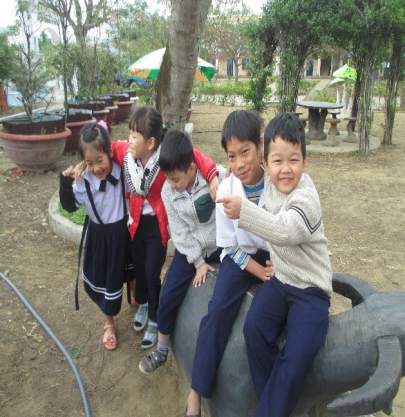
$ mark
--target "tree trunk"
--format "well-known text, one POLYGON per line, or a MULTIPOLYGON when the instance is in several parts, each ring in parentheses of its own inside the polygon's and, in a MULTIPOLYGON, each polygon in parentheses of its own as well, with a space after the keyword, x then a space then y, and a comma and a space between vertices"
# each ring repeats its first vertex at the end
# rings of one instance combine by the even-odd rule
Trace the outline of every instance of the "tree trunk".
POLYGON ((189 102, 191 94, 195 70, 196 70, 200 36, 203 29, 211 2, 211 0, 172 0, 171 17, 168 46, 159 74, 157 86, 157 106, 162 112, 163 119, 168 126, 182 128, 186 121, 189 102))
POLYGON ((372 120, 372 100, 373 96, 374 74, 374 56, 371 52, 364 60, 364 74, 362 82, 359 104, 360 110, 359 133, 359 151, 361 155, 367 155, 370 148, 370 139, 369 139, 372 120))
POLYGON ((235 74, 234 76, 235 82, 238 82, 239 78, 239 59, 235 59, 234 62, 235 74))
POLYGON ((399 80, 401 72, 402 37, 402 34, 398 31, 394 31, 393 38, 392 52, 390 60, 389 77, 387 81, 386 94, 386 98, 385 127, 384 131, 383 144, 388 145, 392 145, 392 134, 395 117, 397 97, 399 80))
POLYGON ((0 112, 5 112, 8 110, 7 99, 4 87, 2 83, 0 83, 0 112))
POLYGON ((405 82, 401 82, 399 87, 400 103, 400 107, 401 109, 405 109, 405 82))
POLYGON ((307 51, 306 47, 300 50, 284 49, 282 46, 280 61, 281 75, 280 73, 281 91, 279 109, 280 112, 294 112, 296 107, 296 102, 298 95, 300 81, 307 51))

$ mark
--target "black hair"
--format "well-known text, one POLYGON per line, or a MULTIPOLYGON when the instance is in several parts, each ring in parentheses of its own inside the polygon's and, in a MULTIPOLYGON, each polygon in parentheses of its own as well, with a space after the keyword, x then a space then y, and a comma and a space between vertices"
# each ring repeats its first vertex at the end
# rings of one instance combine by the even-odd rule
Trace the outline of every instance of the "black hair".
POLYGON ((278 138, 291 143, 300 145, 302 154, 304 161, 306 158, 306 152, 305 131, 302 122, 295 113, 280 113, 270 121, 265 129, 264 136, 264 159, 267 160, 271 141, 273 142, 278 138))
POLYGON ((103 127, 96 123, 86 123, 82 128, 80 132, 80 137, 78 147, 82 158, 84 159, 84 153, 86 148, 91 147, 98 151, 102 152, 108 155, 109 158, 111 158, 111 145, 110 138, 107 132, 103 127))
POLYGON ((168 172, 179 171, 186 172, 194 160, 193 151, 193 147, 190 139, 188 135, 182 131, 177 129, 169 129, 161 146, 159 160, 159 166, 163 172, 168 172))
POLYGON ((144 106, 136 109, 131 116, 128 125, 130 130, 140 133, 144 137, 145 141, 153 136, 156 140, 155 148, 156 150, 161 143, 165 134, 165 130, 163 126, 162 116, 159 111, 152 107, 144 106))
POLYGON ((260 144, 261 129, 263 125, 263 121, 259 113, 252 110, 237 110, 230 113, 226 119, 222 131, 221 144, 224 150, 227 151, 227 142, 233 137, 234 137, 241 141, 252 141, 258 148, 260 144))

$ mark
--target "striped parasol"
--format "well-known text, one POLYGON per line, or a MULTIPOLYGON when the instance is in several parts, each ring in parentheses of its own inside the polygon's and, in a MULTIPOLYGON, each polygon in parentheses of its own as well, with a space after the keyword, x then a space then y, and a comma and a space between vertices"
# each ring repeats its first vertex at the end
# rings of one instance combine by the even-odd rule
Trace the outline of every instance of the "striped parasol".
MULTIPOLYGON (((157 78, 166 48, 161 48, 143 56, 130 66, 129 69, 130 74, 137 76, 143 79, 153 80, 157 78)), ((214 66, 206 61, 198 57, 197 69, 195 73, 195 79, 200 80, 211 80, 215 74, 216 70, 214 66)))

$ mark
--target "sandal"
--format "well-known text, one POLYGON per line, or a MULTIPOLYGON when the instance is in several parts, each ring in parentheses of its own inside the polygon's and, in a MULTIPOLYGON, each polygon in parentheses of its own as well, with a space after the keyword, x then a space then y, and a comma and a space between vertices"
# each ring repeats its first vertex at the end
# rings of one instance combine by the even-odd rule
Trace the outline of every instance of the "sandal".
POLYGON ((104 333, 102 341, 103 344, 105 349, 110 350, 115 350, 117 346, 117 340, 116 336, 115 327, 113 324, 105 324, 104 327, 104 333))

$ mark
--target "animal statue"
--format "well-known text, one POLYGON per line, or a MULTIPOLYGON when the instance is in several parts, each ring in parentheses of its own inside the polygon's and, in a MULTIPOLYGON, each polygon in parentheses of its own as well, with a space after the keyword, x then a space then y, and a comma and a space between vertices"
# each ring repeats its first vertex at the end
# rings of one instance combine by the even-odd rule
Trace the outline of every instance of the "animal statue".
MULTIPOLYGON (((390 414, 393 400, 398 390, 401 378, 405 372, 405 366, 402 358, 405 351, 405 292, 377 292, 361 279, 343 273, 334 273, 333 278, 333 290, 351 300, 352 308, 339 314, 331 315, 328 333, 323 347, 319 352, 307 377, 304 392, 294 412, 293 417, 314 417, 333 416, 338 417, 359 416, 380 411, 390 414)), ((208 417, 247 417, 253 415, 256 401, 248 364, 243 335, 243 322, 253 297, 252 293, 248 293, 244 300, 231 334, 221 363, 218 371, 216 389, 212 398, 203 401, 203 409, 208 417)), ((173 350, 178 363, 189 381, 191 373, 196 341, 201 318, 206 314, 215 283, 216 276, 214 272, 209 276, 205 285, 197 288, 190 288, 180 309, 173 337, 173 350)), ((284 343, 281 336, 280 344, 284 343)))

